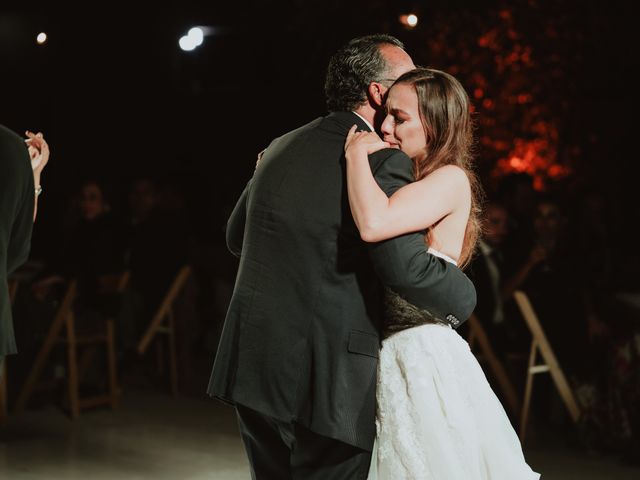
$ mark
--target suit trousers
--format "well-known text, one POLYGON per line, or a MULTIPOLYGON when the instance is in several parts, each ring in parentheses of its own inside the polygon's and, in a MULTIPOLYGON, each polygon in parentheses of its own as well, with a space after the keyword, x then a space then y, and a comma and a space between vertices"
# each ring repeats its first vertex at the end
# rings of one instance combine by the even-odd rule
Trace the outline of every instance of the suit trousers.
POLYGON ((252 480, 328 480, 366 480, 372 455, 370 452, 334 439, 322 436, 297 423, 282 422, 241 405, 236 405, 238 419, 241 436, 250 462, 252 480))

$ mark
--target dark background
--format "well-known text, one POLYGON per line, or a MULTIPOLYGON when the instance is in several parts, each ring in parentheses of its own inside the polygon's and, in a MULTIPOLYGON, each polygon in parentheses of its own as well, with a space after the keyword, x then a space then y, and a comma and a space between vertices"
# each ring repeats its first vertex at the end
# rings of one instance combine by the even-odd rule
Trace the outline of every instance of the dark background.
POLYGON ((192 225, 202 240, 220 239, 225 217, 253 169, 256 155, 273 138, 325 113, 322 87, 328 57, 351 37, 376 32, 389 32, 403 40, 416 63, 452 71, 463 83, 476 103, 479 141, 477 163, 486 185, 506 170, 498 165, 512 152, 515 139, 552 138, 553 155, 543 154, 543 173, 556 163, 568 172, 560 178, 547 177, 541 189, 563 188, 575 181, 590 182, 607 193, 617 225, 631 226, 629 216, 638 216, 630 194, 635 186, 637 90, 636 18, 631 14, 633 2, 611 1, 430 1, 264 1, 230 2, 176 2, 163 7, 96 1, 69 8, 52 3, 21 8, 0 7, 0 122, 21 133, 26 129, 45 132, 53 153, 43 177, 44 194, 34 240, 35 255, 56 227, 55 221, 82 179, 96 177, 110 186, 113 204, 125 203, 129 182, 138 175, 149 175, 171 181, 185 196, 192 225), (216 27, 219 33, 205 38, 204 45, 192 52, 182 52, 177 40, 195 25, 216 27), (421 21, 413 31, 400 25, 399 14, 417 12, 421 21), (509 54, 528 48, 527 60, 509 64, 509 54), (50 36, 47 45, 37 46, 35 36, 42 30, 50 36), (522 93, 530 97, 521 104, 511 98, 522 93), (550 138, 539 126, 553 126, 550 138), (480 86, 483 96, 474 96, 480 86))

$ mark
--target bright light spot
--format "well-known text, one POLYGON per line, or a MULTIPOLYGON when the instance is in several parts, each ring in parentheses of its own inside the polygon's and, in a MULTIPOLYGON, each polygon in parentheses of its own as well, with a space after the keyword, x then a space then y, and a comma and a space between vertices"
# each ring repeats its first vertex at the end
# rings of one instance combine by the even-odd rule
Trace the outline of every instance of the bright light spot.
POLYGON ((47 39, 48 38, 46 33, 42 32, 37 35, 37 43, 40 45, 44 45, 42 44, 46 43, 47 39))
POLYGON ((184 36, 180 38, 179 43, 180 48, 184 51, 190 51, 194 50, 197 46, 196 41, 197 40, 192 37, 188 36, 184 36))
POLYGON ((509 163, 511 167, 515 170, 519 171, 523 171, 526 167, 524 160, 515 156, 510 159, 509 163))
POLYGON ((194 27, 189 30, 187 37, 192 38, 196 46, 198 46, 202 45, 204 37, 204 32, 202 28, 198 27, 194 27))
POLYGON ((418 19, 417 15, 413 14, 402 14, 404 15, 400 15, 399 20, 401 24, 408 28, 413 28, 417 25, 418 21, 418 19))
POLYGON ((198 27, 193 27, 188 31, 187 35, 183 36, 179 41, 180 48, 184 51, 192 51, 199 46, 203 44, 205 33, 204 28, 198 27))

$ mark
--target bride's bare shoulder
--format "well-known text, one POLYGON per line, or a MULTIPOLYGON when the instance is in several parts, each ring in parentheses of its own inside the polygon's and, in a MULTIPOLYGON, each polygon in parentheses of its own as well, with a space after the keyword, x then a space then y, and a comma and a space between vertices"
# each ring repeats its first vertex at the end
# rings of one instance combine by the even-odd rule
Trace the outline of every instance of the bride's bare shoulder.
POLYGON ((427 183, 430 183, 435 181, 439 182, 444 182, 447 186, 458 187, 469 186, 469 179, 464 169, 456 165, 449 164, 438 168, 421 180, 427 183))

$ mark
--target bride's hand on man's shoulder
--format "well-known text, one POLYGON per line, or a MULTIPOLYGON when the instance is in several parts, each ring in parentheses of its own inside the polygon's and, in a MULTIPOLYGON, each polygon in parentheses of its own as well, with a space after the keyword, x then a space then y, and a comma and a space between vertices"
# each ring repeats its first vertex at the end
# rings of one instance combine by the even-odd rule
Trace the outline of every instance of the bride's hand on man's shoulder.
POLYGON ((345 143, 345 152, 348 159, 354 154, 363 153, 367 155, 385 148, 390 148, 390 143, 383 141, 375 132, 364 132, 366 131, 357 132, 357 125, 354 125, 349 131, 345 143))
POLYGON ((41 131, 36 134, 30 131, 26 131, 26 137, 25 142, 27 146, 32 166, 34 173, 40 173, 44 168, 48 162, 50 154, 49 147, 41 131))

